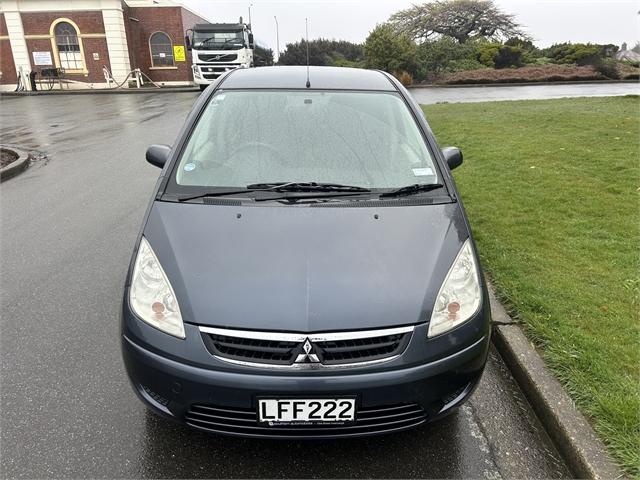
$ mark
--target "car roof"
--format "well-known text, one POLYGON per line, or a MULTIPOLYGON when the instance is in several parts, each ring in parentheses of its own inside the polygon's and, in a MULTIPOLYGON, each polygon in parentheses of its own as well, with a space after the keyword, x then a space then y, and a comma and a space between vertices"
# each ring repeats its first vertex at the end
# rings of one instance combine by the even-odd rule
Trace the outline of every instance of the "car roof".
MULTIPOLYGON (((359 90, 382 91, 396 91, 396 87, 385 74, 379 71, 351 68, 310 66, 309 71, 310 89, 331 90, 359 90)), ((276 66, 235 70, 225 78, 220 86, 221 89, 306 89, 307 79, 307 66, 276 66)))

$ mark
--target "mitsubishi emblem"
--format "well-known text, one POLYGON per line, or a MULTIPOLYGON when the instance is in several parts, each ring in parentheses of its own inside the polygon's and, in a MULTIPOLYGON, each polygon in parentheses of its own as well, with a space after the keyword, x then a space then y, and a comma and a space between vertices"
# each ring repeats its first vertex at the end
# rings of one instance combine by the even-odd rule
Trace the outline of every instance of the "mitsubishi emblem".
POLYGON ((319 363, 320 361, 318 356, 316 353, 312 353, 315 349, 307 337, 302 345, 302 349, 304 353, 300 353, 297 357, 295 361, 296 364, 319 363))

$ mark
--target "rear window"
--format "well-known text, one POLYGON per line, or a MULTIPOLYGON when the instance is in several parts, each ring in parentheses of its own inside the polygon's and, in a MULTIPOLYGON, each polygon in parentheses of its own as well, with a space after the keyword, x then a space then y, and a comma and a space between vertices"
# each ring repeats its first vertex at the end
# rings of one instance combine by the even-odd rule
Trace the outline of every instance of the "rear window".
POLYGON ((244 187, 249 184, 271 182, 324 182, 354 185, 375 189, 393 188, 415 183, 439 183, 438 173, 421 132, 411 112, 399 94, 378 92, 297 91, 217 91, 206 107, 189 140, 174 174, 177 185, 209 187, 244 187))

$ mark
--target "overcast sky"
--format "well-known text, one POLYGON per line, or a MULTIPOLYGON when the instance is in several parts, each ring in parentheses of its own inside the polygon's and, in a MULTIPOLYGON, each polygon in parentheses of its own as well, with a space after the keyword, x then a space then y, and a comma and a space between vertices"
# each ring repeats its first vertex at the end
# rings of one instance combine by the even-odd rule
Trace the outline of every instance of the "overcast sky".
MULTIPOLYGON (((248 6, 252 3, 251 14, 254 34, 260 42, 276 50, 276 31, 274 15, 278 18, 280 37, 280 50, 284 51, 286 43, 297 41, 304 36, 304 18, 309 17, 309 35, 311 39, 319 37, 341 39, 362 43, 375 25, 385 21, 392 13, 418 2, 410 0, 240 0, 178 0, 215 23, 237 22, 240 15, 248 22, 248 6)), ((546 46, 564 41, 620 44, 627 41, 630 49, 640 38, 639 32, 640 26, 638 11, 640 7, 639 0, 495 0, 505 12, 512 13, 534 38, 538 46, 546 46)))

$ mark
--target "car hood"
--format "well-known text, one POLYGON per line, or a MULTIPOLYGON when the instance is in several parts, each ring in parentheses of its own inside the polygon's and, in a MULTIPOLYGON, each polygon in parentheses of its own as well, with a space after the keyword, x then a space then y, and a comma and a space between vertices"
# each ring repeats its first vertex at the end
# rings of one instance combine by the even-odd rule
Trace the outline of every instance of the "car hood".
POLYGON ((155 252, 173 287, 185 322, 203 325, 244 329, 298 332, 312 332, 375 328, 419 323, 428 320, 437 293, 460 248, 469 235, 460 205, 455 203, 416 206, 323 208, 280 206, 228 206, 158 202, 153 204, 143 233, 155 252))

